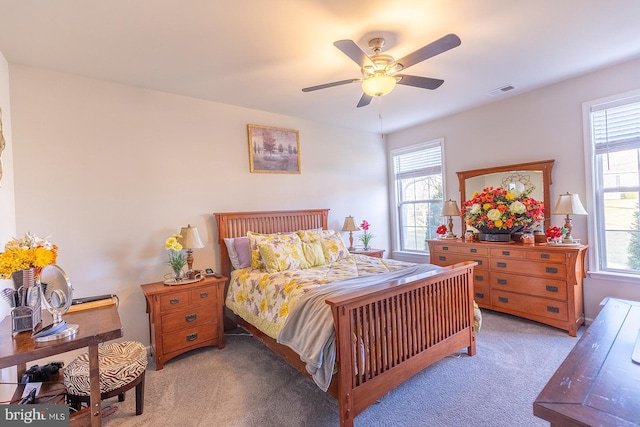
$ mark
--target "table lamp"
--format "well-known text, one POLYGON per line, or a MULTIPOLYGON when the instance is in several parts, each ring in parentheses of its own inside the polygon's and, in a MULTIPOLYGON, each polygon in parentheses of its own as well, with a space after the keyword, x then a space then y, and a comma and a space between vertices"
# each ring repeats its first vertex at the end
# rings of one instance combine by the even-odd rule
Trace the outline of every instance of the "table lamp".
POLYGON ((353 232, 355 231, 359 231, 360 229, 356 225, 354 219, 355 218, 351 216, 347 216, 345 219, 342 229, 343 232, 349 232, 349 241, 350 245, 348 249, 349 251, 353 251, 356 249, 353 245, 353 232))
POLYGON ((452 216, 459 216, 461 213, 458 207, 457 202, 450 199, 450 200, 444 202, 441 216, 449 216, 448 223, 448 229, 447 233, 445 237, 446 238, 454 239, 456 237, 453 233, 453 225, 452 216))
POLYGON ((566 194, 561 194, 559 197, 554 210, 553 210, 552 214, 557 215, 566 215, 564 228, 568 229, 568 230, 562 242, 566 244, 571 244, 575 243, 573 236, 571 235, 572 231, 572 225, 570 215, 587 215, 588 213, 584 208, 579 198, 578 194, 572 194, 567 192, 566 194))
POLYGON ((190 224, 186 227, 182 227, 180 233, 181 236, 178 240, 181 245, 187 250, 187 264, 188 266, 187 277, 192 277, 188 274, 193 272, 192 266, 194 261, 193 254, 193 248, 200 248, 205 247, 200 238, 196 227, 192 227, 190 224))

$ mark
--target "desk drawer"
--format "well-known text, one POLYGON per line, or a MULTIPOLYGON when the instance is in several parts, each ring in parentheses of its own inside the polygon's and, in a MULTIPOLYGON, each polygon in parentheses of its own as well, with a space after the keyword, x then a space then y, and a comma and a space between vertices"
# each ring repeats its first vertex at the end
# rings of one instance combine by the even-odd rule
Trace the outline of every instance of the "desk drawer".
POLYGON ((213 340, 217 338, 217 322, 210 323, 203 323, 192 328, 187 328, 171 333, 163 334, 163 352, 168 353, 192 346, 194 346, 207 341, 213 340))
POLYGON ((490 285, 492 289, 498 289, 504 291, 509 291, 555 299, 563 300, 567 300, 567 285, 565 281, 561 280, 550 279, 509 274, 492 271, 490 274, 490 285))
POLYGON ((207 322, 215 322, 216 320, 217 306, 216 308, 215 302, 212 307, 202 306, 185 307, 186 309, 175 312, 175 311, 162 316, 162 320, 163 332, 169 333, 186 327, 192 327, 199 324, 207 322))
POLYGON ((507 312, 511 312, 515 311, 525 313, 528 315, 534 315, 562 321, 568 320, 568 307, 566 302, 530 296, 507 292, 503 292, 492 289, 491 293, 492 305, 495 307, 507 310, 507 312))

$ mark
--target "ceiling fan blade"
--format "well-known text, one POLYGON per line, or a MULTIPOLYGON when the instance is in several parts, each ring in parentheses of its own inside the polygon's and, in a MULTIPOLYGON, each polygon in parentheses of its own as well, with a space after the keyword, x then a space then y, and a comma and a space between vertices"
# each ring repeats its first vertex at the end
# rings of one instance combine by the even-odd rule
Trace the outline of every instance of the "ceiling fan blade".
POLYGON ((408 75, 403 75, 399 74, 394 77, 402 77, 397 83, 399 84, 416 87, 433 90, 441 86, 444 82, 444 80, 438 79, 430 78, 408 75))
POLYGON ((363 94, 359 101, 357 105, 357 108, 363 107, 369 105, 373 97, 365 93, 363 93, 363 94))
POLYGON ((360 66, 360 67, 364 67, 364 65, 373 64, 369 56, 363 51, 351 40, 341 40, 334 42, 334 46, 335 46, 360 66))
POLYGON ((449 34, 411 53, 400 59, 395 62, 397 64, 401 64, 404 69, 458 46, 462 43, 460 39, 456 34, 449 34))
POLYGON ((320 85, 304 88, 301 90, 304 92, 308 92, 326 88, 342 85, 360 81, 360 79, 347 79, 349 80, 335 81, 337 82, 328 83, 320 85))

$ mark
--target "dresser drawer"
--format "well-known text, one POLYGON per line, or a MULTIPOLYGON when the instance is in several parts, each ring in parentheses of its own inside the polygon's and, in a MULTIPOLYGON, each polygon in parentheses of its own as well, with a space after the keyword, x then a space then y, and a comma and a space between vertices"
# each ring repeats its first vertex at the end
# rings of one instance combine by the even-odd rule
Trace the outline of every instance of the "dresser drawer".
POLYGON ((568 321, 568 306, 566 302, 518 294, 507 292, 503 292, 492 289, 491 292, 492 305, 497 308, 503 309, 509 312, 515 311, 537 316, 548 318, 561 321, 568 321))
POLYGON ((437 243, 433 245, 433 247, 435 252, 450 253, 457 253, 459 249, 458 250, 458 245, 453 244, 441 243, 437 243))
POLYGON ((548 262, 566 263, 566 256, 564 253, 560 253, 551 251, 537 251, 535 252, 529 252, 526 257, 527 259, 548 262))
POLYGON ((491 303, 490 287, 486 286, 476 286, 474 282, 474 299, 477 304, 483 307, 489 308, 491 303))
POLYGON ((202 323, 192 328, 187 328, 171 333, 163 334, 163 352, 168 353, 192 346, 197 346, 206 341, 217 339, 217 322, 211 323, 202 323))
POLYGON ((489 277, 489 272, 486 270, 479 269, 474 268, 473 276, 474 282, 474 288, 477 287, 488 287, 490 286, 489 277))
POLYGON ((161 312, 171 311, 181 309, 189 305, 189 301, 190 291, 186 290, 185 291, 175 292, 168 294, 160 296, 160 308, 161 312))
POLYGON ((489 247, 473 246, 462 245, 458 247, 458 252, 462 254, 465 254, 473 256, 488 256, 489 254, 489 247))
POLYGON ((500 272, 517 273, 525 275, 543 276, 544 277, 564 279, 566 276, 566 264, 549 264, 534 262, 523 260, 499 259, 492 259, 490 270, 493 271, 500 272))
POLYGON ((490 253, 491 257, 499 258, 522 259, 526 259, 526 251, 507 247, 498 248, 492 247, 490 253))
POLYGON ((212 307, 202 306, 185 307, 183 310, 171 312, 162 316, 163 332, 172 332, 187 327, 191 327, 194 325, 207 322, 216 322, 217 310, 215 301, 212 307))
POLYGON ((474 261, 478 263, 478 265, 474 267, 474 272, 478 270, 488 270, 488 257, 457 254, 449 254, 437 253, 432 255, 432 263, 436 265, 442 266, 446 266, 461 262, 468 261, 474 261))
POLYGON ((553 298, 563 300, 567 300, 567 285, 565 281, 561 280, 550 279, 509 274, 492 271, 490 274, 490 285, 492 289, 496 289, 527 294, 549 298, 553 298))

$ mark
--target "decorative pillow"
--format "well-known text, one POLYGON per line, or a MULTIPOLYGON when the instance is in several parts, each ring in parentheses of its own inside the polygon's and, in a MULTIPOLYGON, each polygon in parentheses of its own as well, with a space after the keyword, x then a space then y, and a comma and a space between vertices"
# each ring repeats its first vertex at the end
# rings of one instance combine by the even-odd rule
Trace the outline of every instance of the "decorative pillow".
POLYGON ((258 244, 260 255, 268 272, 271 273, 288 270, 299 270, 307 265, 301 246, 299 238, 295 235, 295 239, 285 242, 278 240, 258 244))
MULTIPOLYGON (((300 238, 295 234, 261 234, 252 232, 248 232, 247 235, 249 243, 249 247, 251 252, 251 267, 255 269, 267 269, 261 255, 259 245, 263 243, 271 243, 275 245, 296 244, 300 247, 300 238)), ((301 256, 304 260, 304 255, 301 256)), ((302 254, 301 248, 300 253, 302 254)))
POLYGON ((314 230, 300 230, 296 232, 300 238, 302 242, 311 242, 325 239, 326 238, 335 234, 335 230, 318 230, 312 229, 314 230))
POLYGON ((313 242, 301 242, 302 250, 305 258, 308 264, 307 268, 319 266, 326 264, 325 256, 324 255, 322 245, 320 241, 313 242))
POLYGON ((239 269, 240 263, 236 250, 234 246, 234 238, 224 238, 224 241, 227 248, 229 258, 232 265, 233 269, 239 269))
POLYGON ((326 263, 332 263, 349 256, 349 252, 341 238, 339 234, 334 234, 328 237, 327 237, 319 242, 321 243, 326 263))
POLYGON ((234 239, 233 243, 237 256, 239 263, 239 268, 245 268, 251 266, 251 254, 249 246, 249 241, 248 237, 239 237, 234 239))

